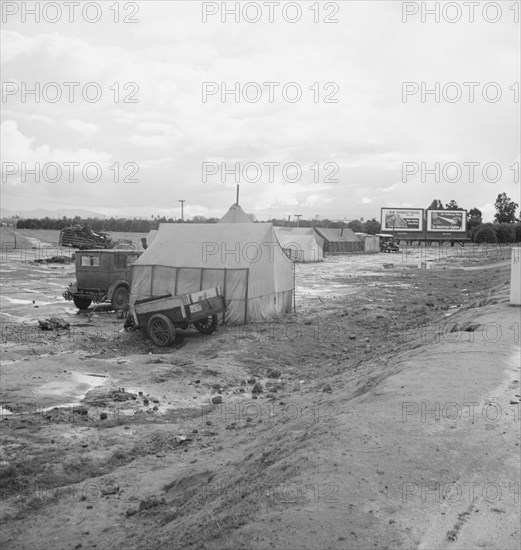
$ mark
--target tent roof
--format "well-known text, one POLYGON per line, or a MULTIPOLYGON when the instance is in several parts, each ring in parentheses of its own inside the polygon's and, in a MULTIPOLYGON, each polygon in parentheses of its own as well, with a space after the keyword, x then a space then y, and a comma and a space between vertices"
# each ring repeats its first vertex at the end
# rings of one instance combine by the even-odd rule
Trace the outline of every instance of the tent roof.
POLYGON ((277 226, 274 228, 276 232, 280 232, 282 234, 286 233, 289 235, 313 235, 315 230, 311 227, 307 228, 285 227, 281 227, 277 226))
POLYGON ((229 208, 227 213, 220 219, 218 223, 252 223, 244 211, 239 204, 235 203, 229 208))
POLYGON ((360 238, 356 236, 354 232, 350 228, 344 227, 342 233, 342 228, 318 228, 317 226, 316 230, 323 238, 330 242, 361 242, 360 238))
POLYGON ((282 259, 283 253, 273 232, 273 227, 271 223, 252 223, 245 225, 238 232, 236 224, 231 223, 209 224, 193 224, 161 223, 151 246, 145 250, 135 265, 157 265, 177 267, 245 269, 263 263, 278 260, 277 255, 282 259))

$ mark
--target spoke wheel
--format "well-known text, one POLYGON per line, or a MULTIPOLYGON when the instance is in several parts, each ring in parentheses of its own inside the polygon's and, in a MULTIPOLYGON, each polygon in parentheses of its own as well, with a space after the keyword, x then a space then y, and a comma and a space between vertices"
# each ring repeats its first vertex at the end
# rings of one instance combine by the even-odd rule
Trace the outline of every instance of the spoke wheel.
POLYGON ((161 347, 165 347, 170 345, 174 342, 175 336, 175 327, 168 317, 162 314, 155 314, 149 320, 147 328, 148 335, 154 344, 161 347))
POLYGON ((218 315, 212 315, 201 320, 193 322, 197 330, 203 334, 212 334, 217 329, 218 323, 218 315))

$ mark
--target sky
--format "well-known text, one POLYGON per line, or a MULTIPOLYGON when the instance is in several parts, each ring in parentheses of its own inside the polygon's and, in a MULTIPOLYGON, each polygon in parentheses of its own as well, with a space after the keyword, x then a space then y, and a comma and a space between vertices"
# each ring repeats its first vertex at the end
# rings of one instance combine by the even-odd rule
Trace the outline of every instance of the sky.
POLYGON ((2 2, 1 70, 2 74, 1 132, 2 207, 13 211, 37 209, 88 209, 105 215, 180 218, 183 199, 185 216, 221 217, 235 200, 236 184, 240 184, 240 206, 260 220, 292 216, 340 220, 380 218, 380 207, 426 208, 435 198, 446 204, 453 199, 466 210, 477 206, 491 222, 496 196, 503 192, 520 204, 520 42, 519 2, 476 3, 473 14, 452 2, 341 1, 337 2, 206 2, 165 0, 141 2, 80 2, 73 8, 66 2, 2 2), (439 5, 439 21, 427 11, 439 5), (238 6, 237 15, 222 12, 238 6))

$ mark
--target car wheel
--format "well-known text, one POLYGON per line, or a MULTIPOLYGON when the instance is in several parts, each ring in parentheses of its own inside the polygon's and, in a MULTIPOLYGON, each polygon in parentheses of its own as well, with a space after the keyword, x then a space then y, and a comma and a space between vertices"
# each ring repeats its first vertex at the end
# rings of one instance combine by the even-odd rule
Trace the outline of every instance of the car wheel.
POLYGON ((195 321, 194 324, 195 328, 202 334, 212 334, 217 329, 218 323, 218 315, 213 315, 198 321, 195 321))
POLYGON ((162 314, 155 314, 150 319, 148 323, 147 330, 148 335, 154 344, 161 347, 165 347, 171 345, 175 339, 175 327, 169 318, 162 314))

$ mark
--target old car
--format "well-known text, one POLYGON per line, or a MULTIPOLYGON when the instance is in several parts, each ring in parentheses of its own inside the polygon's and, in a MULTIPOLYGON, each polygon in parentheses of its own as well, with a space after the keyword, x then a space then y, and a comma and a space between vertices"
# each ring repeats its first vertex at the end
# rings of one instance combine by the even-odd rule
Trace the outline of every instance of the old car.
POLYGON ((86 309, 93 303, 110 302, 114 310, 126 310, 129 300, 131 277, 131 266, 138 259, 142 252, 131 248, 101 249, 82 250, 75 253, 76 279, 62 295, 67 300, 72 300, 79 309, 86 309))
POLYGON ((389 234, 376 234, 380 239, 380 252, 385 252, 389 253, 394 252, 399 252, 399 245, 395 241, 393 235, 389 234))

